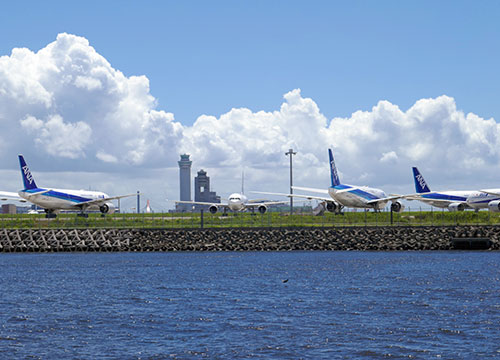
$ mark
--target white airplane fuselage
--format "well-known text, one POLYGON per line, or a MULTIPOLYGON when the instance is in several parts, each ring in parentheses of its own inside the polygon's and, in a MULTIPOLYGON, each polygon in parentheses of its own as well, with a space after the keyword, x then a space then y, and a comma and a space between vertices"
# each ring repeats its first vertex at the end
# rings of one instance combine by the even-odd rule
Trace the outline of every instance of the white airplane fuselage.
POLYGON ((246 209, 246 204, 248 200, 246 196, 242 194, 238 193, 234 193, 229 196, 228 201, 228 205, 227 205, 230 210, 235 212, 242 211, 246 209))
MULTIPOLYGON (((500 196, 486 193, 479 191, 475 191, 470 194, 467 198, 467 204, 474 209, 480 209, 489 208, 489 204, 493 201, 500 201, 500 196)), ((490 191, 500 193, 500 189, 493 189, 490 191)))
POLYGON ((382 209, 385 207, 389 200, 385 201, 381 201, 373 204, 367 204, 367 202, 378 198, 382 199, 388 197, 383 190, 364 186, 362 187, 355 187, 344 184, 337 186, 329 187, 328 191, 333 200, 334 200, 346 207, 355 208, 367 208, 382 209))
POLYGON ((478 191, 467 190, 462 191, 444 191, 434 192, 427 194, 419 194, 418 200, 432 206, 440 208, 448 208, 450 204, 466 202, 469 197, 478 191), (432 201, 436 199, 438 201, 432 201))
MULTIPOLYGON (((35 190, 22 190, 18 192, 19 196, 45 209, 54 210, 79 210, 78 204, 91 200, 104 199, 109 197, 108 195, 102 192, 81 190, 57 189, 37 189, 35 190)), ((98 205, 90 205, 86 208, 89 210, 99 210, 100 206, 98 205)), ((108 206, 113 204, 109 203, 108 206)))

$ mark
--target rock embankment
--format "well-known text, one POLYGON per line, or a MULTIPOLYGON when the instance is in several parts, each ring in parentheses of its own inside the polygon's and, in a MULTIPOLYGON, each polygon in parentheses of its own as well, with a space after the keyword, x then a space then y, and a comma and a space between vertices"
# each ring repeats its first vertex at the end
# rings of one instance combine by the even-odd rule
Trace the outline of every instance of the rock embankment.
POLYGON ((0 252, 61 252, 84 251, 92 252, 131 251, 285 251, 298 250, 354 250, 377 251, 434 250, 447 250, 457 248, 470 248, 467 244, 480 244, 475 248, 483 248, 486 241, 490 250, 500 250, 500 226, 451 226, 447 227, 430 226, 426 227, 343 227, 321 228, 262 228, 198 229, 83 229, 0 229, 0 252))

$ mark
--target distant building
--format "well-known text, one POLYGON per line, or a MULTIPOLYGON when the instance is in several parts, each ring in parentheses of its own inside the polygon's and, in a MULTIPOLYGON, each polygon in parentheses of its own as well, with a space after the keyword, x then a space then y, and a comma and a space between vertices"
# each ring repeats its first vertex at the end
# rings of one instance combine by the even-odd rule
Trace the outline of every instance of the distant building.
MULTIPOLYGON (((204 202, 217 203, 221 202, 220 196, 217 195, 216 192, 210 191, 210 179, 207 175, 206 170, 205 172, 202 168, 197 174, 195 178, 195 201, 204 202)), ((205 209, 208 207, 204 206, 196 205, 194 209, 198 211, 201 209, 205 209)))
MULTIPOLYGON (((195 196, 194 201, 216 203, 220 203, 220 197, 214 192, 210 191, 210 179, 204 170, 200 170, 195 178, 195 196)), ((191 168, 192 162, 190 159, 190 155, 186 154, 182 154, 179 162, 178 160, 180 180, 180 196, 179 200, 184 201, 191 201, 191 168)), ((178 212, 190 212, 194 210, 197 211, 208 208, 207 207, 198 205, 193 208, 193 204, 176 204, 175 211, 178 212)))
POLYGON ((16 205, 12 204, 2 204, 2 214, 15 214, 17 213, 17 209, 16 205))
MULTIPOLYGON (((180 155, 181 159, 182 160, 178 161, 180 177, 180 201, 191 201, 191 168, 192 162, 189 158, 191 155, 185 154, 180 155)), ((176 204, 176 211, 182 212, 183 211, 191 211, 192 207, 188 204, 176 204)))

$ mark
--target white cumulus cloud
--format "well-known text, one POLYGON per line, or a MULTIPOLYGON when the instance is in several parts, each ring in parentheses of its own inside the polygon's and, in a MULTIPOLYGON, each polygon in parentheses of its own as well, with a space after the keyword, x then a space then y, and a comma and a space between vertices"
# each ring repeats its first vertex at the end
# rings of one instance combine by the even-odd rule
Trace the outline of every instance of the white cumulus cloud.
POLYGON ((393 151, 389 151, 391 152, 383 153, 381 158, 380 161, 382 162, 386 162, 395 161, 398 159, 397 154, 393 151))
MULTIPOLYGON (((21 142, 26 143, 34 142, 35 146, 31 151, 57 157, 138 165, 150 165, 172 155, 165 149, 175 149, 182 135, 182 125, 174 121, 173 114, 155 109, 157 103, 149 91, 149 80, 144 76, 127 76, 112 67, 102 55, 98 54, 85 38, 63 33, 58 35, 56 40, 37 52, 26 49, 14 49, 10 55, 0 57, 0 129, 3 134, 10 133, 4 140, 13 148, 21 142)), ((82 166, 90 163, 85 161, 82 166)))
POLYGON ((288 159, 283 155, 290 147, 299 152, 294 161, 296 179, 304 184, 311 183, 328 185, 327 148, 332 146, 342 181, 358 184, 388 185, 403 181, 411 185, 411 166, 417 166, 437 174, 440 181, 471 173, 479 168, 491 179, 496 175, 492 169, 500 164, 500 126, 492 119, 484 119, 474 114, 465 114, 457 108, 453 98, 446 96, 418 101, 406 112, 387 101, 381 101, 368 111, 356 111, 350 117, 327 120, 313 100, 302 96, 299 88, 284 95, 284 101, 280 109, 272 112, 254 112, 244 108, 234 109, 219 116, 200 116, 192 127, 185 128, 181 148, 182 152, 190 153, 196 162, 214 167, 228 167, 233 169, 244 166, 267 170, 267 177, 284 185, 283 177, 287 178, 288 159))
POLYGON ((20 121, 22 128, 26 129, 29 133, 35 133, 34 138, 36 144, 45 149, 49 154, 74 159, 84 156, 84 151, 91 138, 92 131, 89 125, 85 122, 67 123, 63 121, 62 116, 55 115, 50 117, 47 121, 43 121, 30 116, 20 121))
MULTIPOLYGON (((485 119, 474 113, 466 114, 459 109, 453 98, 445 95, 436 98, 422 99, 405 111, 388 101, 381 100, 369 110, 355 111, 348 117, 327 119, 313 99, 303 96, 301 89, 294 89, 284 94, 281 106, 273 111, 255 111, 245 108, 233 108, 228 113, 200 115, 191 127, 175 121, 174 114, 157 108, 156 98, 150 93, 149 80, 146 76, 126 76, 115 68, 82 37, 63 33, 54 41, 38 51, 22 48, 13 49, 11 55, 0 56, 0 161, 10 164, 14 154, 21 153, 46 160, 45 164, 38 164, 39 169, 54 163, 82 171, 91 171, 97 167, 102 171, 110 166, 123 172, 118 178, 135 182, 137 190, 146 180, 139 177, 137 169, 176 168, 180 153, 189 153, 193 162, 193 174, 200 168, 209 169, 213 188, 221 193, 239 191, 241 170, 245 170, 246 189, 287 191, 289 158, 284 154, 291 148, 298 152, 294 159, 295 185, 326 187, 329 181, 327 148, 332 147, 341 180, 348 183, 386 187, 405 185, 412 187, 411 166, 419 166, 428 180, 445 183, 462 177, 467 184, 479 179, 485 183, 496 181, 500 159, 500 125, 493 119, 485 119)), ((149 189, 167 188, 171 193, 153 196, 177 199, 177 176, 167 180, 155 171, 156 179, 147 178, 149 189)))

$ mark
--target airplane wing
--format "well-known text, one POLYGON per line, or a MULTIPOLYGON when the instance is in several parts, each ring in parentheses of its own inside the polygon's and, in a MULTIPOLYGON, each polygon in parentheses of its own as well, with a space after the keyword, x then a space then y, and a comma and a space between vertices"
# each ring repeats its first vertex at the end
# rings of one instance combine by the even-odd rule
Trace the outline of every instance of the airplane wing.
POLYGON ((404 199, 412 201, 413 200, 421 200, 425 201, 425 200, 429 201, 442 202, 450 202, 450 200, 442 199, 433 199, 424 197, 417 195, 409 195, 403 197, 404 199))
POLYGON ((327 197, 318 196, 310 195, 294 194, 290 194, 287 196, 297 198, 302 198, 310 200, 316 200, 332 202, 338 203, 336 201, 329 196, 327 197))
POLYGON ((440 203, 438 202, 447 203, 462 203, 467 205, 467 203, 468 202, 464 201, 441 199, 433 199, 421 197, 415 197, 411 198, 406 198, 404 199, 411 200, 417 200, 425 202, 425 201, 429 202, 433 202, 440 203))
MULTIPOLYGON (((432 204, 433 203, 439 203, 448 204, 455 203, 462 204, 468 209, 472 209, 472 207, 466 202, 468 201, 462 201, 446 199, 439 199, 427 198, 419 195, 426 194, 433 194, 433 192, 427 192, 429 193, 424 193, 408 195, 403 196, 401 197, 407 200, 416 200, 432 204)), ((488 194, 499 195, 500 197, 500 193, 490 193, 488 194)), ((486 191, 480 190, 484 193, 486 191)))
POLYGON ((135 194, 130 194, 117 196, 104 198, 90 200, 88 201, 79 203, 78 206, 82 206, 86 207, 92 205, 103 204, 111 200, 115 200, 127 197, 136 196, 137 196, 137 193, 133 193, 135 194))
POLYGON ((0 200, 13 200, 22 202, 26 202, 26 200, 20 197, 17 193, 13 192, 0 191, 0 200))
POLYGON ((435 192, 425 192, 423 193, 416 193, 404 195, 401 197, 403 198, 411 200, 416 200, 424 195, 428 195, 435 194, 435 192))
POLYGON ((496 196, 500 196, 500 194, 499 189, 484 189, 486 190, 481 190, 479 191, 490 195, 496 196))
POLYGON ((280 193, 270 192, 254 191, 249 191, 252 193, 268 195, 285 196, 289 197, 290 194, 280 193))
POLYGON ((304 187, 292 186, 292 189, 297 190, 313 192, 318 193, 325 194, 329 194, 327 189, 323 189, 313 188, 304 187))
POLYGON ((458 203, 462 203, 466 204, 466 201, 459 201, 457 200, 443 199, 427 198, 421 195, 435 194, 434 193, 436 192, 429 192, 425 193, 419 193, 401 196, 401 198, 412 201, 413 200, 425 201, 434 202, 450 203, 454 202, 458 203))
POLYGON ((206 202, 188 201, 175 201, 175 203, 186 204, 198 205, 202 205, 213 206, 211 205, 220 206, 228 206, 228 204, 226 203, 214 203, 206 202))
POLYGON ((384 198, 375 199, 367 202, 367 204, 373 204, 378 202, 382 202, 394 200, 399 199, 405 197, 401 195, 395 195, 393 196, 392 196, 384 198))
MULTIPOLYGON (((254 193, 264 194, 271 195, 282 196, 298 198, 302 198, 310 200, 314 200, 327 201, 331 202, 332 201, 336 202, 330 196, 326 197, 312 195, 294 194, 277 193, 269 192, 261 192, 251 191, 254 193)), ((319 190, 321 189, 317 189, 315 190, 319 190)))
POLYGON ((247 201, 249 202, 247 203, 255 203, 259 202, 261 203, 267 201, 267 199, 252 199, 247 201))
POLYGON ((288 201, 266 201, 268 202, 252 203, 246 203, 245 206, 250 208, 254 207, 258 207, 262 205, 267 206, 273 205, 277 205, 288 204, 288 201))

